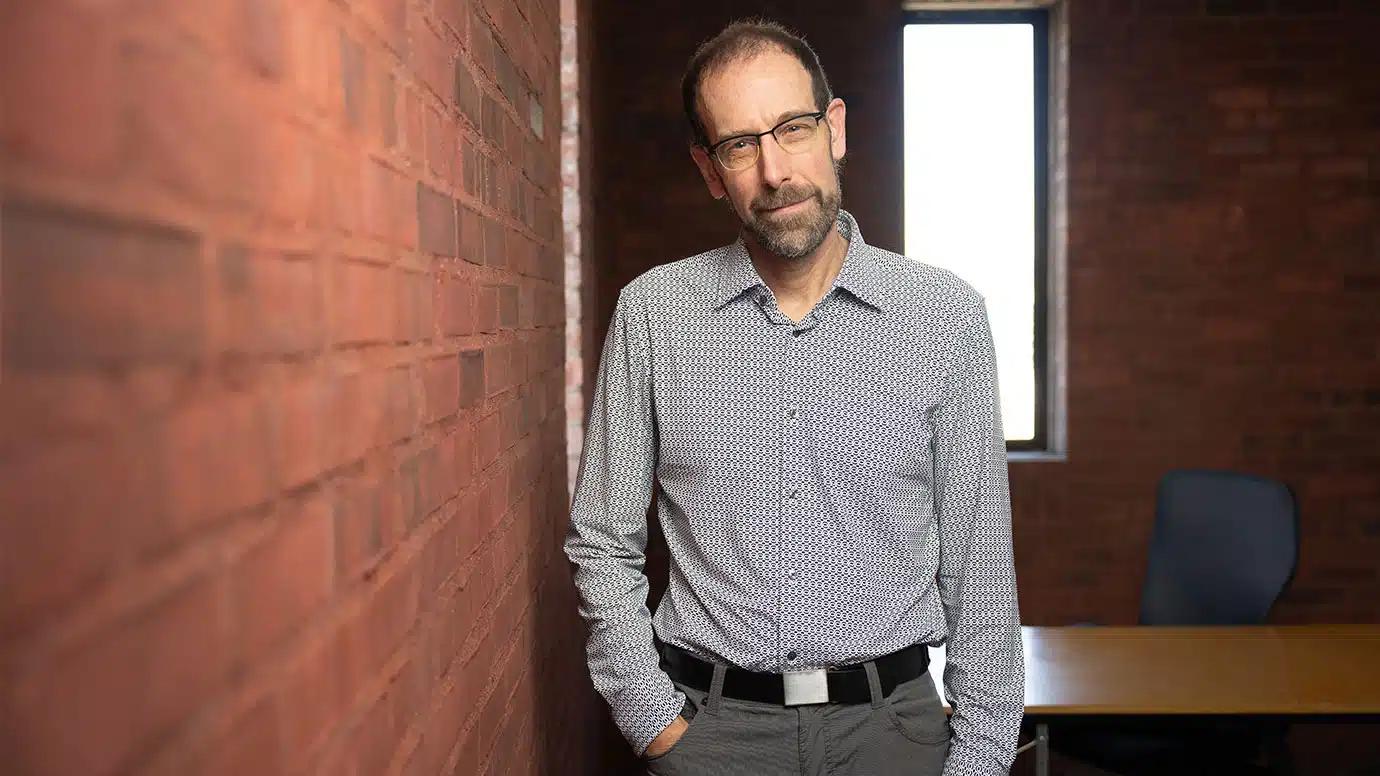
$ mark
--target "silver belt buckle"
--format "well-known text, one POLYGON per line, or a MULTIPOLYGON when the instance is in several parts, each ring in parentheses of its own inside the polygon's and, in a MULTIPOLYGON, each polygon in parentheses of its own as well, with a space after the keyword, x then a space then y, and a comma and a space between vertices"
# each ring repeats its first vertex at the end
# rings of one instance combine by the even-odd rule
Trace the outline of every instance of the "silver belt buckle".
POLYGON ((782 674, 784 690, 784 706, 825 703, 829 701, 826 669, 815 669, 813 670, 791 671, 782 674))

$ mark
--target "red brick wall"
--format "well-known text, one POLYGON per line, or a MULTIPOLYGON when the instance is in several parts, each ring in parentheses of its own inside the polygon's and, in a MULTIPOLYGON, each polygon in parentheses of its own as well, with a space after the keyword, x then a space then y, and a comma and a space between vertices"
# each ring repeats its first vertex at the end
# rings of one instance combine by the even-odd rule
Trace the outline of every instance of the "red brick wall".
MULTIPOLYGON (((1141 0, 1074 0, 1071 5, 1068 460, 1010 465, 1023 620, 1030 625, 1083 620, 1134 623, 1158 477, 1170 467, 1227 467, 1280 478, 1296 488, 1301 507, 1302 547, 1297 579, 1275 612, 1276 621, 1380 621, 1380 349, 1380 46, 1380 7, 1368 0, 1141 0)), ((668 25, 654 4, 632 6, 601 0, 595 3, 594 91, 596 234, 606 299, 642 270, 731 240, 734 226, 724 208, 710 200, 687 157, 677 88, 684 62, 698 42, 741 13, 765 13, 801 30, 817 49, 837 93, 849 103, 850 161, 845 169, 844 198, 871 242, 894 248, 900 243, 899 3, 865 0, 840 19, 837 3, 703 3, 668 25)))
POLYGON ((1223 467, 1279 478, 1294 487, 1300 504, 1301 546, 1297 576, 1274 613, 1275 622, 1380 621, 1380 447, 1374 442, 1380 431, 1380 309, 1380 59, 1373 41, 1380 30, 1380 6, 1366 2, 1161 2, 1128 16, 1120 3, 1073 3, 1070 57, 1070 462, 1060 466, 1013 466, 1025 608, 1031 622, 1059 622, 1086 617, 1131 622, 1136 614, 1157 478, 1175 466, 1223 467))
POLYGON ((556 0, 290 0, 143 0, 127 3, 21 0, 0 9, 0 282, 0 689, 0 755, 14 774, 549 773, 590 758, 578 735, 596 708, 584 695, 582 636, 559 539, 566 517, 559 170, 559 20, 556 0), (573 716, 564 706, 573 695, 585 701, 573 716))

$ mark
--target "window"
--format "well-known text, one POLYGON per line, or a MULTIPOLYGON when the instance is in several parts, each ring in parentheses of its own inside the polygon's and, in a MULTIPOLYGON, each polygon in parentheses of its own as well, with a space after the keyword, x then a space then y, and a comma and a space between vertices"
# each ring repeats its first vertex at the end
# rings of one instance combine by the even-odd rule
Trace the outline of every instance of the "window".
POLYGON ((1048 161, 1048 10, 908 11, 903 32, 904 134, 904 248, 906 255, 952 270, 986 297, 997 355, 1003 422, 1009 450, 1049 451, 1047 315, 1048 161))

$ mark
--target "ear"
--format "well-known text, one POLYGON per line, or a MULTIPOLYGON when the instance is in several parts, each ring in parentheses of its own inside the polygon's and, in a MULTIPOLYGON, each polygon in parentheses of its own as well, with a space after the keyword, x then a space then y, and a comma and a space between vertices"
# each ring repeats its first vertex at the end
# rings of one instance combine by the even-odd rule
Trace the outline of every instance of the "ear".
POLYGON ((713 199, 722 199, 726 194, 726 190, 719 175, 719 171, 716 164, 705 149, 697 145, 691 145, 689 151, 713 199))
POLYGON ((833 98, 826 108, 825 121, 829 124, 830 132, 831 151, 834 159, 839 160, 843 159, 846 153, 846 106, 843 100, 839 98, 833 98))

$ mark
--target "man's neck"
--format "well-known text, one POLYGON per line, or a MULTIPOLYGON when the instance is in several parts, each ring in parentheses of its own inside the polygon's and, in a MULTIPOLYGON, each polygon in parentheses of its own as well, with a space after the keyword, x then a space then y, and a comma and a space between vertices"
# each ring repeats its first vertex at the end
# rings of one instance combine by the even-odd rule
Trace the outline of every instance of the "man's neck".
POLYGON ((762 247, 748 234, 744 240, 755 269, 774 294, 784 313, 790 308, 808 312, 830 289, 841 268, 849 244, 834 225, 818 248, 810 254, 799 259, 786 259, 762 247))

